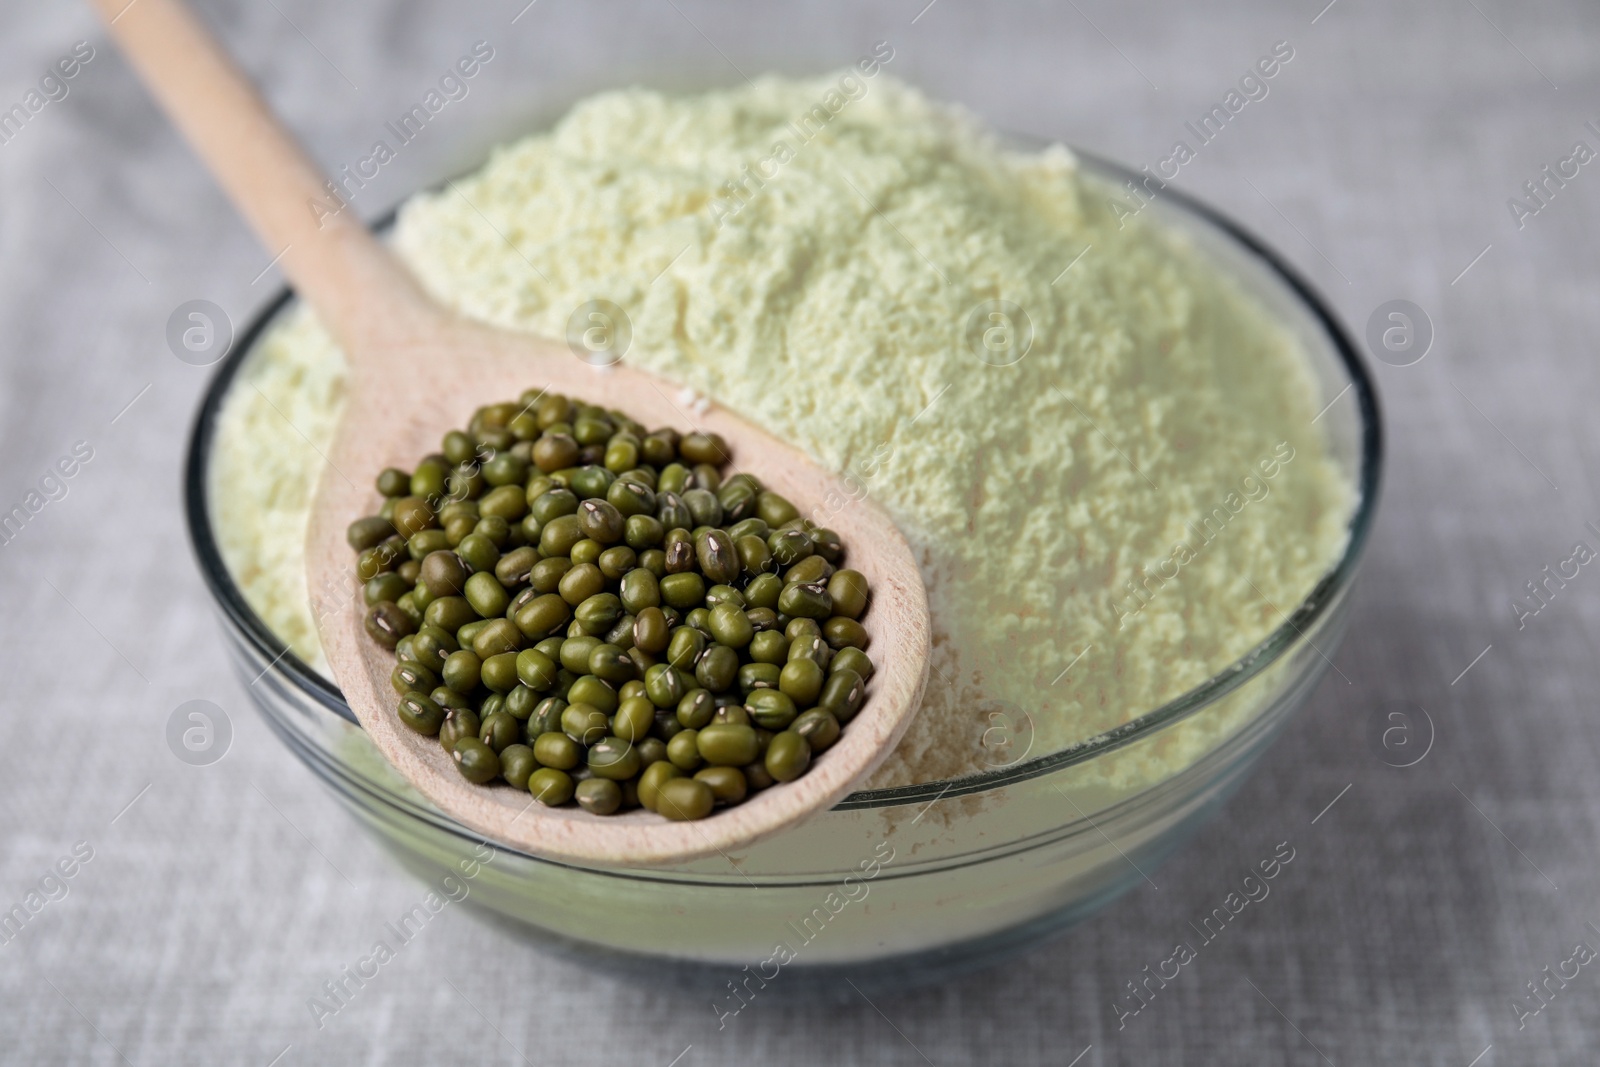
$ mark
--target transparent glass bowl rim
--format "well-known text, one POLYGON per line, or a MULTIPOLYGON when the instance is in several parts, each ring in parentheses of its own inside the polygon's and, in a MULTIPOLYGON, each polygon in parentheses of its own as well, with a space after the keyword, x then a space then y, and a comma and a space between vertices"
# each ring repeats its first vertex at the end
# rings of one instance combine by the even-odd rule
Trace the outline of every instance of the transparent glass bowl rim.
MULTIPOLYGON (((853 792, 837 804, 835 810, 886 807, 983 792, 1044 775, 1138 741, 1226 696, 1272 665, 1330 608, 1353 579, 1377 509, 1384 447, 1381 418, 1373 380, 1345 329, 1309 283, 1272 249, 1238 224, 1200 201, 1168 185, 1158 197, 1181 214, 1188 214, 1238 246, 1287 288, 1310 319, 1322 331, 1349 378, 1360 430, 1359 497, 1343 555, 1290 615, 1256 647, 1200 685, 1133 720, 1067 748, 1001 768, 953 779, 853 792)), ((193 426, 185 462, 184 493, 186 524, 202 577, 229 621, 263 659, 284 673, 292 685, 353 725, 358 722, 336 686, 300 659, 252 610, 229 573, 211 528, 209 505, 209 458, 224 401, 236 375, 272 323, 296 295, 285 286, 255 316, 219 365, 207 388, 193 426)), ((1143 180, 1144 174, 1075 147, 1069 149, 1085 169, 1118 183, 1143 180)), ((397 207, 372 224, 375 231, 390 229, 398 213, 397 207)))

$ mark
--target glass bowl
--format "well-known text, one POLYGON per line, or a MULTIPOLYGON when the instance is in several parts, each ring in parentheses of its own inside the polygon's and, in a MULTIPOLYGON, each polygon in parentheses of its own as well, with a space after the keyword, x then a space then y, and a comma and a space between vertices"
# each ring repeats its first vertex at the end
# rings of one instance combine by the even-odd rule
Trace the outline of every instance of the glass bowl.
MULTIPOLYGON (((1196 689, 1121 726, 1063 751, 1013 761, 978 775, 907 787, 857 792, 806 823, 739 853, 671 868, 615 869, 556 862, 494 845, 434 808, 399 778, 361 731, 336 687, 297 658, 248 606, 223 563, 209 518, 209 462, 223 399, 266 330, 294 299, 286 290, 257 317, 218 370, 200 409, 186 460, 186 520, 202 574, 219 607, 233 661, 269 726, 365 826, 423 878, 508 919, 535 941, 623 966, 746 966, 767 981, 779 970, 816 979, 842 974, 871 984, 924 981, 989 961, 1085 918, 1143 880, 1219 808, 1319 680, 1343 631, 1348 596, 1374 516, 1383 455, 1374 385, 1346 334, 1307 284, 1268 248, 1214 211, 1168 188, 1150 205, 1298 336, 1313 365, 1326 408, 1320 417, 1331 453, 1361 493, 1343 555, 1287 620, 1254 650, 1196 689)), ((1134 173, 1079 152, 1082 166, 1120 184, 1134 173)), ((1025 730, 1018 722, 996 722, 996 729, 1025 730)))

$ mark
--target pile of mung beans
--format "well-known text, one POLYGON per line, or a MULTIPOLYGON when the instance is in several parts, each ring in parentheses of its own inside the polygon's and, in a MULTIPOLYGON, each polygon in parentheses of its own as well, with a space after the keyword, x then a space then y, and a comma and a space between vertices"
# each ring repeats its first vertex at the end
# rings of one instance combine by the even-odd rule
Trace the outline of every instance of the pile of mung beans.
POLYGON ((400 721, 420 734, 437 737, 465 779, 487 785, 500 780, 552 807, 572 802, 599 816, 642 805, 672 820, 695 820, 807 771, 814 756, 832 745, 861 706, 873 670, 861 621, 870 593, 862 573, 841 567, 844 551, 836 532, 815 525, 749 473, 722 476, 730 457, 717 434, 649 431, 623 413, 531 389, 517 401, 478 408, 465 430, 451 431, 410 473, 388 468, 376 478, 383 508, 347 529, 365 595, 367 634, 398 657, 392 676, 400 721))

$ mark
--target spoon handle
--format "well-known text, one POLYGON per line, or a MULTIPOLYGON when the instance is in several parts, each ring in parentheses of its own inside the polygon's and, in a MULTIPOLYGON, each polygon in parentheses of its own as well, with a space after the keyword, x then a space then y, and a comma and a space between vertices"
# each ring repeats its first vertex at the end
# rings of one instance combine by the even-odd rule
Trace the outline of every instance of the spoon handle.
POLYGON ((352 357, 382 350, 384 338, 404 331, 413 319, 431 307, 414 280, 372 235, 354 209, 331 196, 327 179, 208 30, 180 0, 91 0, 140 77, 215 177, 302 296, 309 301, 352 357))

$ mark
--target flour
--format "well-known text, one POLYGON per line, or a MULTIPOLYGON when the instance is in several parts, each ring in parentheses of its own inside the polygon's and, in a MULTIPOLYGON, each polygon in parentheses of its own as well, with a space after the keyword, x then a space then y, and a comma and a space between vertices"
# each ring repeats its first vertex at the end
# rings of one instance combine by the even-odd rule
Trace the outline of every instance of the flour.
MULTIPOLYGON (((984 740, 996 708, 1025 711, 1037 756, 1132 720, 1210 678, 1266 638, 1341 556, 1356 495, 1312 421, 1321 406, 1308 360, 1296 341, 1215 264, 1149 214, 1119 220, 1112 186, 1082 171, 1066 148, 1024 154, 1005 149, 970 119, 879 73, 734 211, 712 211, 731 174, 775 154, 775 143, 839 81, 762 78, 749 87, 684 98, 628 89, 583 101, 551 131, 498 149, 480 173, 406 204, 394 244, 436 298, 500 326, 563 338, 573 310, 599 299, 625 309, 633 338, 624 358, 733 408, 848 476, 853 498, 870 495, 891 513, 920 557, 931 601, 935 653, 927 701, 903 742, 870 784, 880 787, 971 774, 991 767, 984 740), (1205 517, 1285 448, 1294 457, 1211 538, 1132 612, 1130 597, 1205 517)), ((217 456, 218 534, 249 602, 307 659, 319 658, 304 599, 303 532, 310 488, 339 406, 341 362, 320 327, 300 313, 270 337, 226 408, 217 456)), ((846 532, 854 499, 844 497, 824 517, 846 532)))

